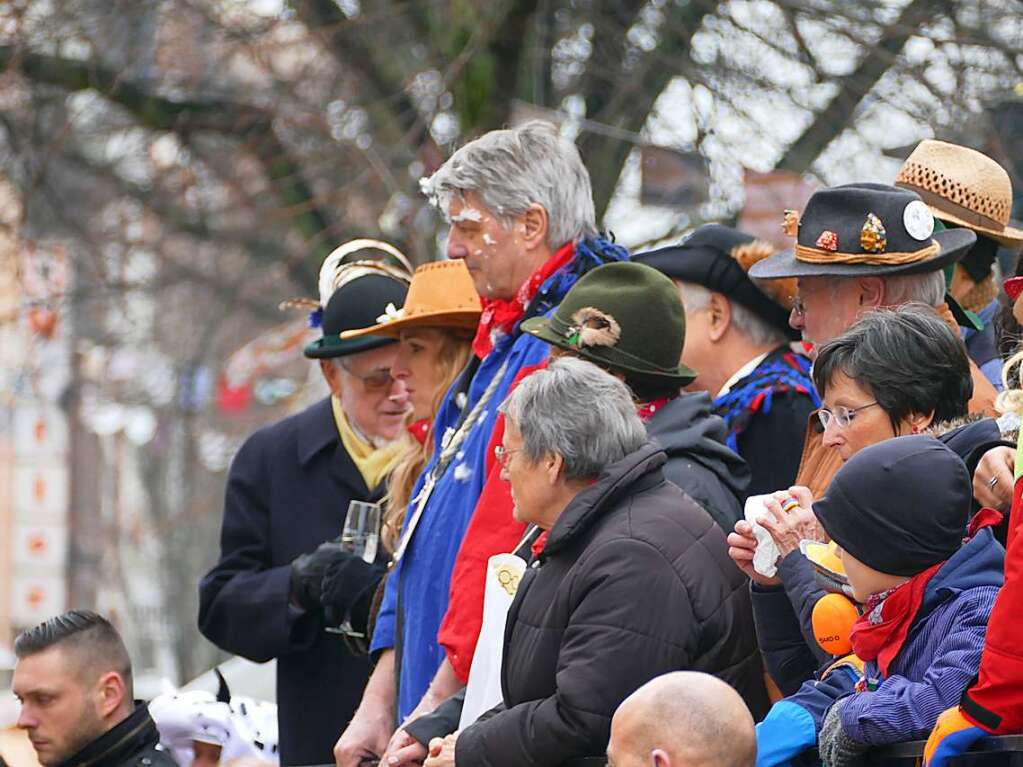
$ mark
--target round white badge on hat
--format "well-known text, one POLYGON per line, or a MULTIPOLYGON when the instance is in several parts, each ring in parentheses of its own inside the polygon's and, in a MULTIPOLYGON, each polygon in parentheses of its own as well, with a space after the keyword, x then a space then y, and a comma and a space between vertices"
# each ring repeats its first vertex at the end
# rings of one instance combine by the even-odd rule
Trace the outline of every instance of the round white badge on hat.
POLYGON ((925 203, 919 200, 914 200, 906 205, 903 215, 903 221, 905 229, 910 236, 917 240, 923 241, 931 238, 934 230, 934 219, 933 215, 925 203))

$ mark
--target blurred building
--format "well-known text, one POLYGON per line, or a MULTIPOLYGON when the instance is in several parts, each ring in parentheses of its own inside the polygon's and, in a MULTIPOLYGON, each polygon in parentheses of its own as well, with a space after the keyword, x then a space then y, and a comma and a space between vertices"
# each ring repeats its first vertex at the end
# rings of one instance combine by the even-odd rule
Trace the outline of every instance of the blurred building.
POLYGON ((69 529, 68 423, 60 404, 70 374, 70 349, 66 328, 60 316, 59 297, 65 290, 69 270, 65 251, 59 246, 39 248, 26 246, 18 237, 19 200, 8 185, 0 184, 0 297, 0 585, 0 648, 8 648, 17 631, 65 609, 67 598, 67 557, 69 529))

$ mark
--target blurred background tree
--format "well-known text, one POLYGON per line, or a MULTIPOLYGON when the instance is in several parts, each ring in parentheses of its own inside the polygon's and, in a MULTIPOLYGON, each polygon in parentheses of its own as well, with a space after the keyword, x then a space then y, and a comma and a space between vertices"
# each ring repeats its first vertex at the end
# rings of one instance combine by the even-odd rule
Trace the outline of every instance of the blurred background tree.
MULTIPOLYGON (((277 301, 314 292, 318 265, 333 246, 360 235, 388 238, 420 262, 440 256, 444 224, 418 194, 418 179, 434 170, 455 147, 481 133, 535 116, 554 120, 576 141, 592 176, 599 217, 627 245, 677 238, 697 222, 733 219, 743 207, 745 173, 783 171, 824 183, 892 179, 900 160, 919 139, 935 135, 981 148, 1009 165, 1021 155, 1010 151, 1023 71, 1023 4, 1017 0, 850 2, 835 0, 222 0, 12 0, 0 12, 0 169, 18 200, 17 232, 24 245, 62 248, 70 264, 69 288, 47 299, 59 316, 70 362, 58 399, 71 424, 69 602, 121 610, 143 664, 178 682, 207 667, 215 654, 195 631, 196 580, 215 559, 225 467, 243 436, 320 393, 301 358, 243 346, 273 330, 287 336, 277 301), (657 156, 647 149, 678 153, 704 169, 707 190, 689 205, 642 205, 644 178, 657 156)), ((7 384, 15 401, 27 362, 8 363, 7 384)), ((31 301, 24 300, 0 321, 23 326, 31 301)))

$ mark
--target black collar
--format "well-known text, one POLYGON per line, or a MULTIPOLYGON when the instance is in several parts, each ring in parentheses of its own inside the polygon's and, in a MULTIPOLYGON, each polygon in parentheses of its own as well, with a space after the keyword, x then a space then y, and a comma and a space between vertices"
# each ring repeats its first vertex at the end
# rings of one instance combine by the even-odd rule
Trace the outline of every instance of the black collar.
POLYGON ((340 439, 333 413, 331 399, 329 396, 298 414, 297 435, 299 461, 302 465, 306 464, 321 451, 328 447, 340 444, 340 439))
POLYGON ((649 440, 645 445, 604 469, 596 482, 579 493, 571 500, 555 522, 541 556, 545 558, 556 554, 584 534, 602 517, 617 507, 622 498, 633 495, 655 486, 664 481, 662 469, 667 457, 660 445, 649 440))
POLYGON ((144 702, 136 701, 136 708, 130 716, 87 745, 77 753, 57 765, 57 767, 105 767, 125 763, 133 756, 158 745, 159 741, 159 733, 144 702))

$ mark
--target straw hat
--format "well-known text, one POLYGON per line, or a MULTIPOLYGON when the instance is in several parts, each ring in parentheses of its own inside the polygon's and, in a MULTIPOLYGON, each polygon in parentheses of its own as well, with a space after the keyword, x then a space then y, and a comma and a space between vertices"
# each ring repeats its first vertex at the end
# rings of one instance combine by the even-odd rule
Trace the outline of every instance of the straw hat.
POLYGON ((341 339, 346 340, 368 335, 397 337, 401 331, 413 327, 440 327, 472 331, 476 328, 481 312, 481 303, 470 274, 462 260, 447 260, 423 264, 415 271, 404 305, 399 309, 392 304, 376 319, 377 325, 341 332, 341 339))
POLYGON ((1010 178, 1001 165, 980 152, 964 147, 936 140, 924 140, 914 150, 898 173, 896 185, 917 192, 938 219, 971 229, 1011 248, 1017 248, 1023 244, 1023 231, 1008 225, 1013 196, 1010 178))

